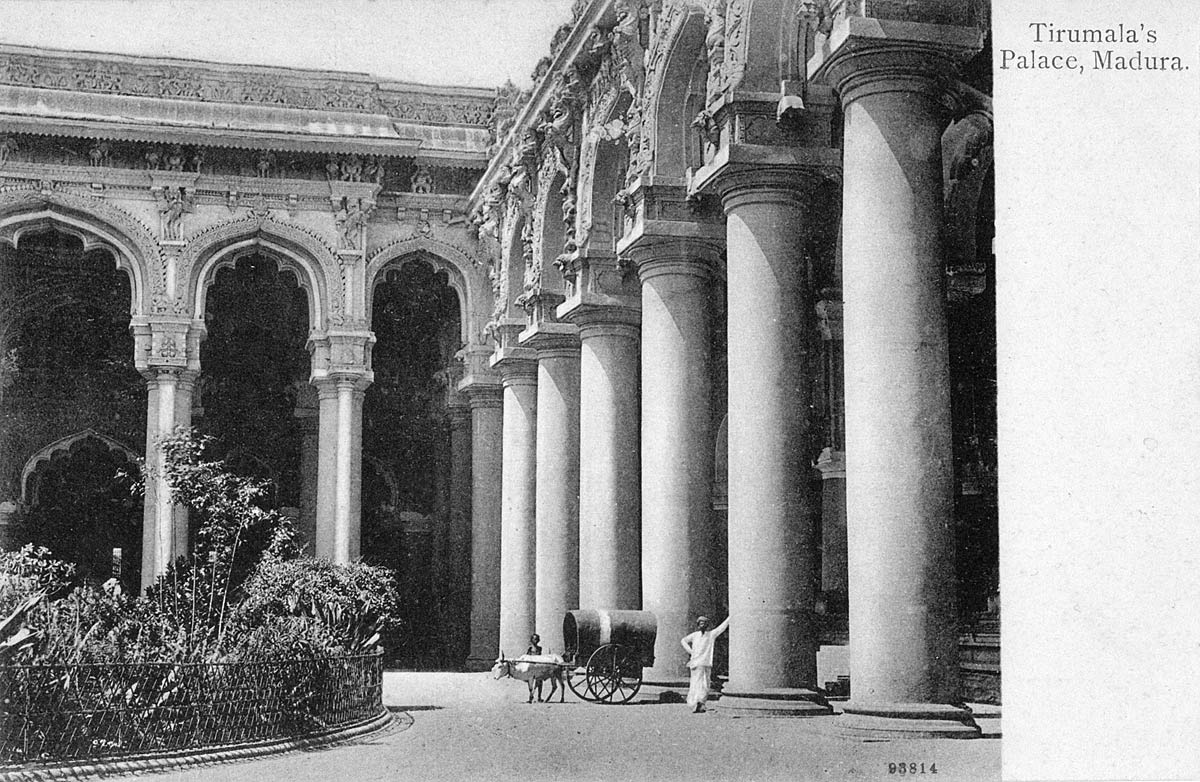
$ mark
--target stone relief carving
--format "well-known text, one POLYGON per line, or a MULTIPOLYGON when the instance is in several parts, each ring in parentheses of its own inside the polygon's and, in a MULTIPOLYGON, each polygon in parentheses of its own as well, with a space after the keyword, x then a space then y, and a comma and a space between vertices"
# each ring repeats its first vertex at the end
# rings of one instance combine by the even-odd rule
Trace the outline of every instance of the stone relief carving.
POLYGON ((374 204, 363 199, 343 198, 339 207, 335 214, 335 222, 338 232, 338 250, 362 251, 364 242, 363 230, 366 224, 367 219, 374 208, 374 204))
POLYGON ((168 188, 152 188, 158 202, 158 209, 160 216, 160 236, 165 241, 178 241, 181 237, 181 226, 184 215, 193 211, 195 203, 195 192, 182 187, 170 187, 168 188))
POLYGON ((20 147, 15 137, 8 135, 0 135, 0 167, 4 166, 12 156, 20 147))
POLYGON ((749 0, 728 0, 724 28, 724 63, 719 92, 736 88, 743 80, 749 56, 748 46, 747 21, 750 4, 749 0))
POLYGON ((434 192, 433 185, 433 176, 432 169, 426 165, 419 165, 410 179, 410 192, 418 194, 429 194, 434 192))
POLYGON ((705 43, 709 68, 707 81, 706 104, 711 104, 722 92, 724 83, 726 0, 708 0, 705 12, 705 21, 707 28, 705 43))
POLYGON ((267 104, 306 109, 383 113, 394 119, 422 122, 486 126, 490 123, 493 107, 489 99, 458 95, 436 96, 347 79, 324 80, 319 84, 290 83, 260 75, 198 66, 190 68, 143 63, 110 62, 82 57, 59 57, 19 54, 0 55, 0 83, 20 86, 214 102, 267 104))

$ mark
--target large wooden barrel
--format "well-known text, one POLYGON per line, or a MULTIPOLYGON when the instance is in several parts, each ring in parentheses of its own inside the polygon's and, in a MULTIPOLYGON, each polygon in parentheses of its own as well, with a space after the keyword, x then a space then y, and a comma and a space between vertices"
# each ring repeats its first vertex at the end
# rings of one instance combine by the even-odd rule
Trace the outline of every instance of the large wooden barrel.
POLYGON ((590 609, 579 609, 566 612, 563 625, 563 635, 567 658, 574 656, 579 664, 584 664, 595 650, 607 644, 620 644, 633 650, 635 655, 641 660, 643 667, 653 666, 657 624, 656 616, 650 611, 590 609))

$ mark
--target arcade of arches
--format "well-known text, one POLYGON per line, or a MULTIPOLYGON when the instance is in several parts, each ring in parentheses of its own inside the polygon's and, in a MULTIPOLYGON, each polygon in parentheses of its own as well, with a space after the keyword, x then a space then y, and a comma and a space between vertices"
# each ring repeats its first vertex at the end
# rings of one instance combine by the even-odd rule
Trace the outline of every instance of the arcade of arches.
POLYGON ((273 504, 294 514, 314 556, 345 562, 360 558, 398 569, 406 624, 392 651, 401 665, 475 667, 523 648, 532 631, 560 652, 562 614, 573 607, 653 610, 659 644, 647 680, 676 683, 687 676, 676 647, 697 613, 731 615, 724 707, 744 713, 829 713, 823 694, 851 687, 839 728, 865 736, 976 736, 965 700, 999 697, 991 43, 986 0, 848 3, 832 0, 579 0, 534 73, 533 90, 425 87, 353 74, 0 47, 0 545, 40 544, 77 563, 83 577, 146 585, 189 545, 188 517, 152 479, 143 498, 128 493, 130 465, 143 455, 153 467, 161 434, 194 424, 238 471, 268 480, 273 504))

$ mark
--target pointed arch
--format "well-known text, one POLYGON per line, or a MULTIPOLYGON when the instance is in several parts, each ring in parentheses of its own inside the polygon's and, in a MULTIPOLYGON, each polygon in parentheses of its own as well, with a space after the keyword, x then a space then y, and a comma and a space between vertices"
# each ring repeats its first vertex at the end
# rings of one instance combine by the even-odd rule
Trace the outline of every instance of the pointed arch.
POLYGON ((131 287, 131 314, 136 316, 148 313, 150 296, 165 290, 165 263, 162 249, 148 227, 128 212, 99 198, 58 190, 39 190, 27 188, 0 191, 0 241, 16 248, 24 235, 51 230, 58 230, 80 239, 86 252, 100 246, 112 253, 117 267, 129 275, 131 287))
POLYGON ((367 322, 371 323, 371 310, 375 288, 384 278, 384 272, 391 267, 397 269, 414 260, 425 261, 437 271, 445 271, 450 286, 458 296, 461 316, 461 337, 463 344, 473 344, 481 341, 483 332, 490 315, 491 292, 482 263, 454 245, 429 237, 417 236, 393 242, 379 249, 366 264, 367 322))
POLYGON ((189 314, 196 319, 203 318, 207 291, 220 267, 231 266, 242 256, 254 252, 269 256, 283 269, 293 272, 308 295, 310 330, 323 330, 343 324, 347 317, 344 292, 346 287, 344 277, 347 271, 338 261, 336 250, 320 236, 301 227, 269 218, 251 216, 214 225, 189 237, 179 260, 177 275, 186 285, 184 296, 189 314))
POLYGON ((74 446, 89 439, 93 439, 107 446, 110 451, 122 453, 132 462, 141 458, 141 454, 127 445, 92 428, 87 428, 47 444, 32 455, 26 462, 22 470, 20 482, 21 502, 27 505, 30 499, 27 495, 29 488, 29 479, 40 465, 53 459, 56 455, 69 453, 74 446))

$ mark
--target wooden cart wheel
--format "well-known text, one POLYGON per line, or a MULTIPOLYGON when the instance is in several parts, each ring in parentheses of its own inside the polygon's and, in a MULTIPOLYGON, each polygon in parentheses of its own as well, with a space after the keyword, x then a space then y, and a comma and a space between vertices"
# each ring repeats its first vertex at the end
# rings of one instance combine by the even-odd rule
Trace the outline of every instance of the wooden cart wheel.
POLYGON ((608 644, 597 649, 589 659, 586 670, 587 689, 591 692, 595 701, 607 703, 626 703, 636 695, 642 683, 643 670, 640 660, 629 647, 618 644, 608 644))
POLYGON ((596 700, 588 685, 585 669, 575 667, 571 666, 566 668, 565 675, 568 686, 575 695, 582 700, 592 702, 596 700))

